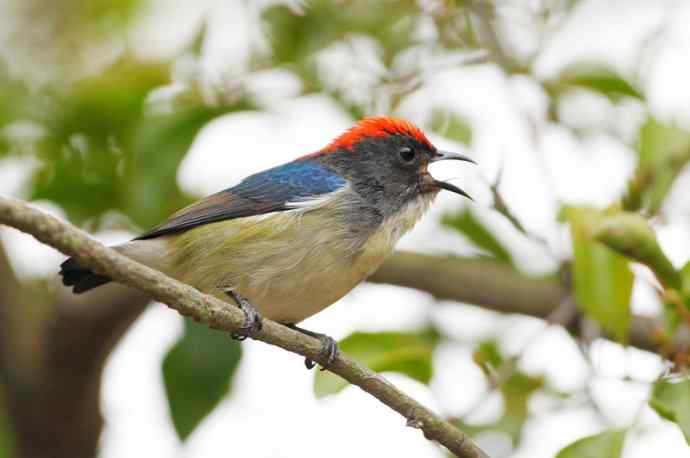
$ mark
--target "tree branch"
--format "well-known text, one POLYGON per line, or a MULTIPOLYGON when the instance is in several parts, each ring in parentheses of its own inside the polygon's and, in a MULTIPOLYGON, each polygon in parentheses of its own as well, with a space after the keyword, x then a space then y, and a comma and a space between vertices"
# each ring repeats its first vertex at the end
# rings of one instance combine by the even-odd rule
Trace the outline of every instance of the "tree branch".
MULTIPOLYGON (((30 207, 18 200, 0 197, 0 222, 31 234, 40 241, 76 258, 80 263, 125 284, 150 294, 153 298, 166 304, 183 314, 208 325, 212 328, 228 332, 239 332, 245 318, 239 309, 226 303, 123 256, 89 237, 79 229, 30 207)), ((421 429, 426 437, 442 444, 459 458, 487 458, 486 454, 474 444, 467 435, 402 392, 379 375, 345 355, 341 354, 328 369, 353 384, 358 386, 406 418, 407 424, 421 429)), ((254 338, 320 362, 319 352, 322 345, 319 341, 270 320, 264 319, 263 328, 254 338)))
MULTIPOLYGON (((475 304, 485 308, 505 313, 518 313, 547 320, 568 296, 568 292, 555 277, 534 278, 520 273, 512 268, 491 260, 472 258, 434 256, 407 252, 395 252, 369 280, 375 283, 384 283, 413 288, 428 292, 437 298, 475 304)), ((681 327, 673 342, 664 342, 660 336, 665 328, 663 321, 659 318, 640 316, 633 316, 629 334, 630 345, 653 352, 661 351, 672 353, 686 350, 690 345, 690 330, 681 327)))
POLYGON ((422 290, 430 293, 438 299, 447 299, 479 305, 496 311, 508 313, 518 313, 545 318, 560 304, 568 294, 555 279, 528 277, 498 262, 486 259, 476 258, 445 257, 398 251, 394 254, 368 280, 375 283, 388 283, 422 290))

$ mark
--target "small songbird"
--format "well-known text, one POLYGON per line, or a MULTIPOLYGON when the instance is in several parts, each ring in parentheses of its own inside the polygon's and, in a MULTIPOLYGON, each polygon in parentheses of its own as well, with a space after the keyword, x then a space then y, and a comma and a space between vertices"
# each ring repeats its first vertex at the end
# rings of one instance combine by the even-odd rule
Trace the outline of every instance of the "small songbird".
MULTIPOLYGON (((335 341, 326 335, 299 328, 295 325, 334 303, 375 271, 392 251, 399 238, 413 227, 442 188, 469 198, 463 190, 449 183, 434 179, 427 170, 428 164, 442 160, 474 161, 464 155, 437 150, 417 127, 404 120, 386 117, 364 118, 319 151, 248 177, 235 186, 207 197, 179 211, 166 221, 131 241, 114 247, 120 253, 222 299, 232 298, 244 312, 246 320, 243 332, 235 337, 244 338, 261 329, 261 315, 322 340, 321 361, 331 363, 339 352, 335 341)), ((73 258, 60 265, 64 285, 73 286, 74 293, 82 293, 109 282, 108 278, 79 265, 73 258)), ((314 361, 306 360, 307 368, 313 367, 314 361)))

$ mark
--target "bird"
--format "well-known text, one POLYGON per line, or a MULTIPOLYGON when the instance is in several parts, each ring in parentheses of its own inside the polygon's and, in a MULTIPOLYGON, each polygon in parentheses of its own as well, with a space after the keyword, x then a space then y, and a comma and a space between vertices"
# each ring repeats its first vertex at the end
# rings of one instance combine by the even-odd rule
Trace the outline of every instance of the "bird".
MULTIPOLYGON (((417 223, 442 189, 472 199, 465 191, 453 184, 433 178, 427 167, 432 163, 449 159, 476 163, 466 155, 437 149, 417 126, 404 119, 381 116, 363 118, 320 150, 247 177, 238 184, 204 198, 174 213, 169 219, 130 241, 113 247, 119 253, 224 300, 232 299, 245 315, 244 327, 232 337, 241 340, 260 331, 262 316, 321 340, 319 361, 323 368, 335 361, 339 351, 336 341, 330 336, 301 328, 297 324, 336 302, 375 271, 392 252, 397 241, 417 223)), ((110 282, 109 278, 69 258, 61 264, 62 281, 77 295, 110 282)), ((313 368, 316 361, 305 359, 307 369, 313 368)))

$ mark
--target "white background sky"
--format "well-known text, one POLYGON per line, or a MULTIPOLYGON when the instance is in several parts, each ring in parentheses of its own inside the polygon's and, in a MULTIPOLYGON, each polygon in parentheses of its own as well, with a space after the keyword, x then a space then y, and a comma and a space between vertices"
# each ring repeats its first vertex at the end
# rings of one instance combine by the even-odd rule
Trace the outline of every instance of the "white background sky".
MULTIPOLYGON (((335 397, 317 401, 312 394, 313 373, 305 371, 300 357, 249 340, 230 395, 182 446, 169 422, 160 369, 160 360, 182 331, 180 317, 161 305, 153 305, 132 328, 111 356, 104 374, 102 408, 107 422, 102 438, 102 457, 214 457, 243 456, 255 458, 385 456, 443 457, 445 451, 425 440, 420 432, 404 426, 403 419, 357 389, 349 388, 335 397)), ((589 388, 608 424, 583 404, 564 410, 549 410, 554 400, 536 395, 530 405, 536 416, 526 425, 523 445, 513 458, 548 458, 573 440, 611 426, 636 425, 626 441, 625 457, 690 457, 690 450, 677 428, 661 420, 645 405, 650 383, 663 368, 656 356, 597 340, 590 350, 591 368, 566 332, 533 319, 501 315, 452 303, 431 307, 430 295, 393 286, 363 285, 323 313, 305 322, 303 326, 341 338, 355 330, 416 329, 431 320, 458 339, 440 348, 435 356, 435 373, 430 388, 401 376, 389 376, 398 386, 434 410, 451 415, 464 414, 487 387, 464 342, 497 335, 506 351, 513 352, 531 341, 520 363, 525 372, 545 374, 550 386, 566 391, 589 388)), ((636 129, 647 113, 637 102, 614 105, 604 99, 580 93, 562 107, 565 120, 577 127, 607 126, 607 132, 591 132, 581 136, 546 122, 546 98, 528 77, 508 77, 490 64, 431 74, 423 87, 403 103, 398 114, 423 124, 432 108, 445 105, 466 117, 473 126, 473 146, 466 153, 480 161, 478 169, 464 164, 441 164, 431 171, 439 178, 452 178, 477 199, 475 204, 513 249, 520 267, 535 273, 549 271, 556 264, 551 254, 513 234, 502 219, 488 210, 490 198, 487 187, 504 167, 503 196, 529 229, 546 237, 556 258, 568 255, 567 233, 554 222, 560 202, 606 205, 620 194, 635 163, 633 145, 636 129)), ((537 35, 530 12, 539 1, 502 1, 500 24, 526 54, 542 39, 547 41, 535 64, 537 76, 548 79, 572 61, 604 61, 643 88, 654 116, 690 129, 690 1, 585 0, 558 34, 537 35), (655 39, 646 41, 651 30, 659 31, 655 39)), ((246 175, 318 149, 353 122, 347 114, 325 96, 299 96, 300 84, 289 72, 278 71, 252 76, 253 87, 263 95, 264 112, 228 114, 203 128, 177 174, 183 189, 200 196, 228 187, 246 175)), ((236 2, 181 2, 157 0, 152 10, 130 34, 140 53, 149 56, 172 54, 194 33, 202 14, 211 10, 210 34, 200 66, 208 80, 245 72, 249 46, 261 45, 255 11, 236 2)), ((690 173, 683 174, 667 201, 668 214, 677 218, 658 221, 659 236, 666 253, 679 266, 690 257, 690 173)), ((460 236, 442 229, 437 222, 442 212, 469 204, 442 193, 427 218, 400 243, 402 248, 431 253, 469 253, 472 249, 460 236)), ((23 276, 54 274, 62 256, 13 231, 2 229, 0 234, 18 273, 23 276)), ((0 192, 18 193, 32 165, 13 158, 0 163, 0 192)), ((635 293, 635 311, 655 312, 657 305, 643 271, 635 293)), ((366 83, 366 76, 356 74, 337 56, 328 57, 336 78, 366 83)), ((477 413, 477 422, 501 415, 501 399, 495 396, 477 413)), ((444 149, 462 150, 461 146, 430 134, 432 142, 444 149)), ((479 438, 480 444, 492 443, 494 457, 506 452, 500 443, 479 438)), ((101 234, 105 241, 125 240, 130 234, 101 234)), ((60 209, 40 204, 59 214, 60 209)))

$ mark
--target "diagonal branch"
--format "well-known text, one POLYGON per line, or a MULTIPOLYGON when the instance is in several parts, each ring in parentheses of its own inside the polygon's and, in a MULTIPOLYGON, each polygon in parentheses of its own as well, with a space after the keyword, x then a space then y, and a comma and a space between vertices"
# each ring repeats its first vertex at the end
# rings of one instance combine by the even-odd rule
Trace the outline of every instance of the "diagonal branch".
MULTIPOLYGON (((166 304, 183 314, 208 325, 212 328, 228 332, 239 332, 245 318, 239 309, 125 257, 90 238, 83 231, 30 207, 18 200, 0 197, 0 222, 31 234, 40 241, 76 258, 80 263, 125 284, 150 294, 153 298, 166 304)), ((421 429, 428 439, 438 441, 460 458, 489 458, 467 435, 399 390, 384 378, 345 355, 341 355, 329 366, 329 370, 372 395, 407 419, 407 424, 421 429)), ((318 361, 321 344, 317 339, 309 337, 275 322, 264 319, 263 329, 256 335, 256 339, 318 361)))

